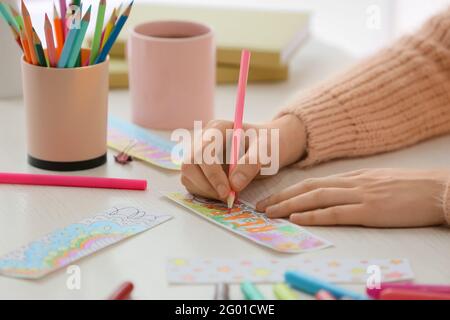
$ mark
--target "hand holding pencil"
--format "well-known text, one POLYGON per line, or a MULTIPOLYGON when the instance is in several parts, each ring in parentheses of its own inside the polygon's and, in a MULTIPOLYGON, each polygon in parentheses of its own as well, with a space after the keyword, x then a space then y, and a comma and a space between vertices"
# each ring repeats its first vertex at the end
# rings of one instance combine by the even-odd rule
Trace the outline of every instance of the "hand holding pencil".
MULTIPOLYGON (((127 20, 132 8, 133 0, 128 6, 120 17, 116 15, 119 10, 114 8, 112 16, 104 27, 104 21, 106 9, 106 0, 100 0, 95 25, 94 40, 90 52, 89 58, 85 61, 80 62, 82 46, 88 27, 91 21, 91 7, 83 14, 80 23, 80 28, 74 28, 68 29, 66 25, 68 8, 66 0, 59 0, 59 14, 55 4, 53 10, 53 26, 49 17, 45 13, 45 23, 44 27, 45 41, 41 41, 33 26, 32 19, 24 0, 21 0, 21 15, 12 7, 0 1, 0 16, 9 26, 15 40, 23 52, 25 61, 34 65, 45 67, 71 68, 96 64, 104 62, 127 20)), ((82 4, 80 0, 72 1, 71 5, 77 5, 82 11, 82 4)))

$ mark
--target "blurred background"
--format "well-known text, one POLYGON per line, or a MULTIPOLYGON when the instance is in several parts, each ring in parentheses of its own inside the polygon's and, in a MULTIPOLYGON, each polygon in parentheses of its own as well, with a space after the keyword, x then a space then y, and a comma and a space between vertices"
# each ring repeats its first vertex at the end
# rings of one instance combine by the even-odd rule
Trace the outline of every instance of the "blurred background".
MULTIPOLYGON (((401 34, 412 31, 431 15, 450 4, 450 0, 319 0, 192 0, 136 0, 135 3, 154 3, 213 6, 224 7, 239 7, 280 10, 307 10, 312 13, 311 30, 313 36, 327 43, 338 47, 357 57, 369 54, 388 43, 401 34)), ((44 6, 50 14, 52 11, 53 0, 29 0, 30 11, 42 12, 44 6)), ((36 26, 43 25, 43 19, 42 15, 32 13, 34 21, 42 18, 42 22, 36 21, 36 26)), ((118 6, 122 2, 118 0, 109 0, 110 8, 114 5, 118 6)), ((85 5, 99 2, 84 0, 85 5)), ((93 6, 94 13, 97 6, 93 6)))

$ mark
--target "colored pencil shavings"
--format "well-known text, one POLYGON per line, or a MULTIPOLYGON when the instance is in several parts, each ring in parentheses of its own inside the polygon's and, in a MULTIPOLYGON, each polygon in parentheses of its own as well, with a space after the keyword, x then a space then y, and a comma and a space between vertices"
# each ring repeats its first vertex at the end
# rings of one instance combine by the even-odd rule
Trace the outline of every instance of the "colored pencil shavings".
POLYGON ((181 162, 175 162, 172 158, 172 148, 176 145, 173 142, 162 138, 134 125, 110 116, 108 124, 108 147, 109 147, 121 153, 126 152, 126 154, 142 161, 159 167, 171 170, 180 170, 181 166, 181 162))
POLYGON ((244 281, 250 281, 254 283, 277 283, 284 282, 284 275, 286 271, 300 271, 312 276, 331 283, 366 284, 369 277, 373 276, 373 270, 371 266, 379 266, 382 283, 410 280, 415 278, 407 259, 385 259, 309 258, 279 259, 266 258, 260 259, 245 258, 239 259, 213 258, 188 258, 176 257, 168 260, 166 266, 168 282, 172 284, 199 284, 222 283, 240 283, 244 281))
POLYGON ((332 245, 330 242, 314 235, 298 225, 293 224, 286 220, 280 219, 269 219, 263 214, 256 211, 249 206, 238 201, 235 204, 232 209, 228 209, 226 204, 216 201, 206 199, 188 194, 174 193, 168 193, 167 197, 206 219, 241 236, 273 250, 285 253, 297 253, 314 251, 328 247, 332 245))
POLYGON ((58 269, 68 265, 84 257, 127 238, 152 228, 171 219, 170 215, 156 215, 134 207, 117 207, 95 216, 54 231, 38 240, 32 242, 0 258, 0 274, 11 277, 31 279, 40 278, 58 269))

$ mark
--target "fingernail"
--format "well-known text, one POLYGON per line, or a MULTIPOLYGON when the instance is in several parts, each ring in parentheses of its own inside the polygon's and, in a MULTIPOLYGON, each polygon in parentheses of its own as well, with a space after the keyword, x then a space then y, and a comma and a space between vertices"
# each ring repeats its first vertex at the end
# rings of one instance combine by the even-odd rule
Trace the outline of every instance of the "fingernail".
POLYGON ((236 187, 239 189, 240 189, 244 188, 247 181, 246 176, 243 174, 239 172, 232 176, 232 181, 235 187, 236 187))
POLYGON ((224 198, 228 196, 229 191, 227 187, 225 185, 221 184, 219 186, 218 184, 217 191, 218 193, 221 198, 224 198))
POLYGON ((270 216, 276 213, 276 212, 278 208, 278 204, 276 204, 271 206, 270 206, 265 209, 267 210, 265 210, 267 215, 270 216))
POLYGON ((259 210, 264 211, 267 205, 268 201, 268 199, 264 199, 260 201, 256 204, 256 208, 259 210))

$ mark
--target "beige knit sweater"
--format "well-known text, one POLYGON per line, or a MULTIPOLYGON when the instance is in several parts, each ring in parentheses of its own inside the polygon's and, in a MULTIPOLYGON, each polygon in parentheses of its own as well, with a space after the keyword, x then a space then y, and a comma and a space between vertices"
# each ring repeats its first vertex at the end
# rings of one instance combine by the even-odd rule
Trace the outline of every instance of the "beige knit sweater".
MULTIPOLYGON (((312 165, 332 159, 368 155, 393 150, 412 145, 423 140, 450 132, 450 7, 447 10, 429 20, 416 34, 402 38, 390 47, 361 62, 345 73, 326 82, 318 87, 303 93, 291 104, 282 110, 281 115, 291 113, 295 114, 305 123, 307 138, 307 154, 298 164, 303 167, 312 165)), ((444 193, 444 208, 447 220, 450 224, 450 192, 448 184, 444 193)))

